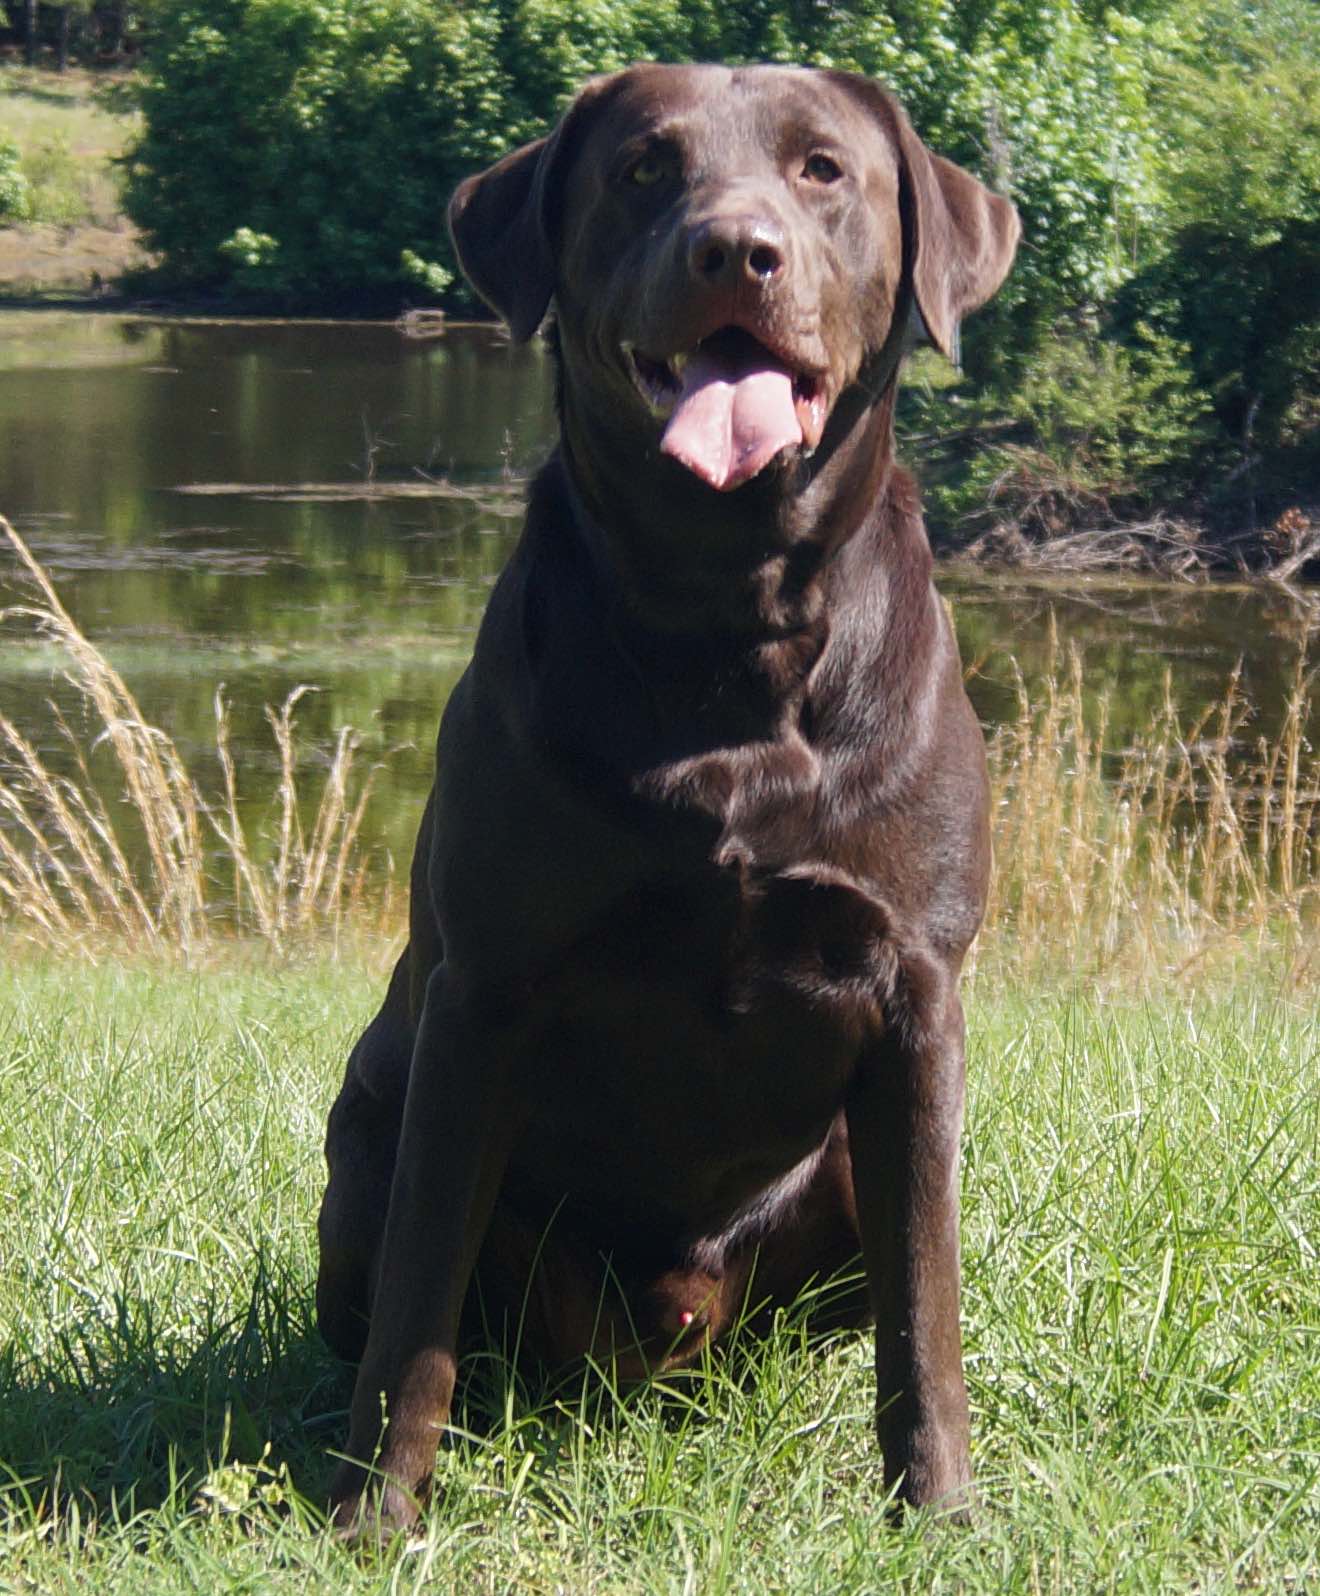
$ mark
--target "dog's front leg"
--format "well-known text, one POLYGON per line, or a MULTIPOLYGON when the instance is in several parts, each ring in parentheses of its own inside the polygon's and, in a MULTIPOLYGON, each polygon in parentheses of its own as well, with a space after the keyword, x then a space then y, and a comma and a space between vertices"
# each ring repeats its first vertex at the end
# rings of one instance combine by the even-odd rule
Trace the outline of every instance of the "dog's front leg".
POLYGON ((969 1425, 959 1326, 959 1149, 964 1097, 964 1024, 953 975, 921 954, 903 957, 893 1022, 865 1057, 849 1100, 847 1113, 855 1195, 866 1270, 876 1321, 877 1423, 886 1480, 908 1503, 966 1507, 970 1501, 969 1425))
POLYGON ((368 1336, 354 1391, 346 1461, 340 1465, 331 1490, 335 1524, 353 1533, 388 1532, 411 1524, 430 1480, 440 1433, 448 1420, 455 1378, 457 1334, 462 1304, 499 1189, 519 1118, 511 1080, 512 1040, 492 1024, 478 1022, 474 1004, 459 1001, 440 969, 432 976, 427 991, 408 1088, 368 1336))

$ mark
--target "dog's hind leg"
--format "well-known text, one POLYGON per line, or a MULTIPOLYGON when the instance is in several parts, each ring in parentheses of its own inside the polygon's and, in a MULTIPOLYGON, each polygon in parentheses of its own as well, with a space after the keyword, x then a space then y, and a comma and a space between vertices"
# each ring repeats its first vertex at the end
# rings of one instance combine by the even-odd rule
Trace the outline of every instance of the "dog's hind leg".
MULTIPOLYGON (((715 1252, 723 1251, 724 1303, 726 1319, 737 1318, 740 1307, 753 1334, 768 1334, 778 1310, 794 1310, 804 1315, 812 1335, 868 1325, 873 1316, 862 1264, 846 1119, 839 1114, 806 1180, 785 1183, 781 1200, 764 1215, 763 1223, 746 1234, 715 1238, 715 1252)), ((712 1256, 709 1244, 698 1256, 712 1256)))

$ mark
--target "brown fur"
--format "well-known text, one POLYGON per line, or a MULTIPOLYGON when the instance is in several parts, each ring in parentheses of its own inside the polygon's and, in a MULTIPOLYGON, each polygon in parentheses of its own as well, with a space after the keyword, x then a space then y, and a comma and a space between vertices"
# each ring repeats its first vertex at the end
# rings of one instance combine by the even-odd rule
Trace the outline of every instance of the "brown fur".
POLYGON ((449 1412, 462 1319, 475 1270, 485 1317, 521 1322, 523 1347, 552 1363, 612 1350, 627 1374, 687 1361, 745 1306, 781 1304, 861 1251, 876 1325, 878 1425, 886 1478, 911 1502, 958 1501, 971 1477, 958 1319, 957 1161, 963 1098, 963 1025, 956 976, 982 914, 988 863, 985 761, 910 481, 892 464, 893 381, 914 309, 938 346, 1003 280, 1018 236, 1013 208, 920 144, 894 101, 863 78, 779 68, 641 67, 590 83, 555 132, 460 186, 450 220, 467 275, 522 338, 555 307, 563 437, 531 488, 524 534, 492 597, 470 666, 446 708, 413 871, 411 936, 380 1012, 355 1049, 329 1125, 317 1308, 328 1341, 360 1366, 347 1453, 379 1471, 345 1463, 332 1489, 341 1524, 409 1522, 449 1412), (620 347, 679 351, 734 323, 823 381, 832 412, 816 452, 787 451, 735 492, 717 493, 656 449, 660 428, 633 385, 620 347), (804 162, 823 148, 842 169, 839 181, 809 183, 804 162), (643 187, 623 175, 640 151, 659 163, 664 179, 643 187))

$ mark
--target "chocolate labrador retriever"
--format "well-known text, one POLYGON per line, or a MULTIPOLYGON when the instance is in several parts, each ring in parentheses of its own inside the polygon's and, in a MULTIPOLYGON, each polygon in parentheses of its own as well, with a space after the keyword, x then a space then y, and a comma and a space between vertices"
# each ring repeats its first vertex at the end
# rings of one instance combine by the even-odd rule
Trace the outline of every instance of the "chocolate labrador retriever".
POLYGON ((525 340, 553 305, 562 439, 531 485, 524 533, 490 600, 472 662, 446 707, 412 871, 410 937, 381 1010, 355 1048, 329 1122, 317 1313, 329 1345, 359 1363, 346 1461, 332 1485, 338 1523, 400 1526, 415 1515, 450 1408, 459 1345, 476 1314, 516 1326, 522 1348, 551 1363, 608 1352, 626 1375, 683 1364, 745 1311, 765 1313, 862 1254, 867 1288, 839 1299, 837 1318, 875 1318, 879 1435, 886 1477, 910 1503, 957 1503, 969 1487, 968 1420, 960 1352, 957 1182, 964 1067, 958 970, 982 916, 988 859, 985 759, 910 480, 892 462, 894 382, 911 323, 948 353, 961 317, 991 296, 1008 270, 1019 230, 1013 206, 922 145, 894 100, 873 82, 837 71, 644 65, 590 82, 553 132, 462 184, 449 211, 458 256, 476 288, 525 340))

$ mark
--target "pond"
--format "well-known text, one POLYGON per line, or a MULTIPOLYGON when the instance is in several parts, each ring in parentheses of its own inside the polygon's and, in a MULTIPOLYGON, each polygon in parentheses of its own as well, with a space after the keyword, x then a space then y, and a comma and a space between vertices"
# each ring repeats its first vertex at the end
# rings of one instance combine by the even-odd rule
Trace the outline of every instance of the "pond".
MULTIPOLYGON (((303 743, 325 749, 344 723, 362 733, 362 757, 380 762, 371 838, 403 859, 424 797, 439 709, 466 659, 486 597, 518 531, 520 481, 542 456, 554 431, 550 360, 539 343, 516 350, 496 328, 458 327, 421 339, 389 324, 208 321, 31 311, 0 312, 0 506, 47 569, 75 620, 121 670, 149 719, 170 732, 205 785, 215 781, 214 695, 223 682, 249 810, 261 818, 279 771, 263 711, 302 683, 316 688, 297 708, 303 743)), ((1014 708, 1014 661, 1032 683, 1047 664, 1050 631, 1084 649, 1088 688, 1112 695, 1111 734, 1117 745, 1160 697, 1166 666, 1189 712, 1218 698, 1239 658, 1261 732, 1269 733, 1296 668, 1300 622, 1286 600, 1246 585, 1175 586, 1099 578, 1050 583, 945 566, 939 581, 953 602, 974 700, 988 726, 1014 708)), ((14 621, 0 631, 0 709, 57 764, 66 756, 51 704, 74 708, 55 652, 14 621)), ((13 571, 9 553, 0 551, 0 580, 13 571)))

